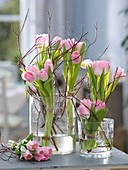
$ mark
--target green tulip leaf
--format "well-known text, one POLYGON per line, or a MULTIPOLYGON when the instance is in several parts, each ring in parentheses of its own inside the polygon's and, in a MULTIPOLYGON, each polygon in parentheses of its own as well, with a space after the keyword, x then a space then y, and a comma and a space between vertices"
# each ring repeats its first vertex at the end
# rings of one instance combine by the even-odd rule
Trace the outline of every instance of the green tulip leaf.
POLYGON ((26 150, 25 146, 22 145, 20 148, 21 152, 24 153, 25 153, 27 149, 26 150))
POLYGON ((18 148, 16 148, 14 151, 14 153, 19 154, 22 152, 18 150, 20 149, 18 148))
POLYGON ((102 110, 98 110, 95 114, 97 118, 98 123, 99 122, 103 121, 104 116, 105 117, 107 110, 108 109, 100 109, 102 110))
POLYGON ((83 141, 82 142, 82 149, 87 150, 92 150, 98 147, 98 143, 94 140, 96 139, 88 139, 83 141))

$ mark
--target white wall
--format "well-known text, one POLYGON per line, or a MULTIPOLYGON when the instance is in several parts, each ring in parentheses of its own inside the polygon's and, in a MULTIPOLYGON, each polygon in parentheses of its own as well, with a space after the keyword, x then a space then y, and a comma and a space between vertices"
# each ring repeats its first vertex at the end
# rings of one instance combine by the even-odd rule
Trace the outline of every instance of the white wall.
POLYGON ((113 67, 118 66, 124 67, 123 66, 125 62, 125 58, 124 50, 121 46, 121 41, 123 40, 125 32, 126 23, 126 19, 123 14, 119 14, 126 6, 126 0, 108 0, 108 4, 107 21, 107 41, 110 42, 110 45, 107 53, 111 62, 111 63, 113 67))

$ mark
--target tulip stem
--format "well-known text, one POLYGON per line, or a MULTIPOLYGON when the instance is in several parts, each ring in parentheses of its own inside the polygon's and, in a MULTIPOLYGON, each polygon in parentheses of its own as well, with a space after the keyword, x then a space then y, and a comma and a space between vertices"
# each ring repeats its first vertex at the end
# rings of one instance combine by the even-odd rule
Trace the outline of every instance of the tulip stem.
MULTIPOLYGON (((46 113, 47 111, 46 115, 46 119, 44 120, 46 120, 45 125, 44 135, 42 139, 43 141, 43 146, 50 146, 50 143, 51 133, 53 120, 54 110, 53 104, 54 105, 53 99, 49 99, 52 100, 51 104, 48 104, 47 108, 46 109, 46 113)), ((52 98, 54 97, 50 97, 48 98, 52 98)))
POLYGON ((68 123, 68 135, 72 136, 73 134, 73 121, 74 123, 73 116, 73 107, 71 99, 67 99, 67 109, 68 123))

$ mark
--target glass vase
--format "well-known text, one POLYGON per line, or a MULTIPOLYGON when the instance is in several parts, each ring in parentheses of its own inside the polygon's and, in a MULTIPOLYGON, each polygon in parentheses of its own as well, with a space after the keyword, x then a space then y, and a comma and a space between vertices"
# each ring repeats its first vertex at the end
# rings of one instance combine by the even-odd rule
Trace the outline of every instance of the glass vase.
POLYGON ((80 155, 81 156, 87 158, 106 158, 111 156, 112 152, 113 139, 114 127, 114 121, 113 119, 105 118, 104 119, 102 122, 88 122, 87 120, 83 119, 78 123, 79 137, 80 155))
POLYGON ((67 108, 66 107, 67 103, 67 99, 66 99, 61 95, 57 94, 53 96, 53 100, 51 97, 45 97, 45 99, 41 97, 33 96, 32 98, 30 95, 29 110, 29 133, 33 133, 34 139, 34 140, 38 140, 42 145, 47 146, 51 146, 53 150, 53 154, 61 154, 59 155, 67 154, 71 153, 75 151, 76 143, 76 137, 75 118, 74 109, 72 110, 73 112, 72 126, 69 126, 67 113, 66 112, 67 108), (48 103, 43 101, 50 101, 52 100, 53 102, 53 106, 51 108, 48 103), (50 132, 50 136, 48 135, 47 130, 51 131, 50 132), (52 118, 51 123, 47 122, 52 118))

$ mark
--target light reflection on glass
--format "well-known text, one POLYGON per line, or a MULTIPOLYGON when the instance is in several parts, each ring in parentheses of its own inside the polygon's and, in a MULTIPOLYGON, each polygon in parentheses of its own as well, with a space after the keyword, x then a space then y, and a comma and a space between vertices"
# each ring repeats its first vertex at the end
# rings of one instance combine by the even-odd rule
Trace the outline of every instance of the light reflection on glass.
POLYGON ((108 164, 108 158, 104 158, 106 159, 103 159, 103 164, 108 164))

